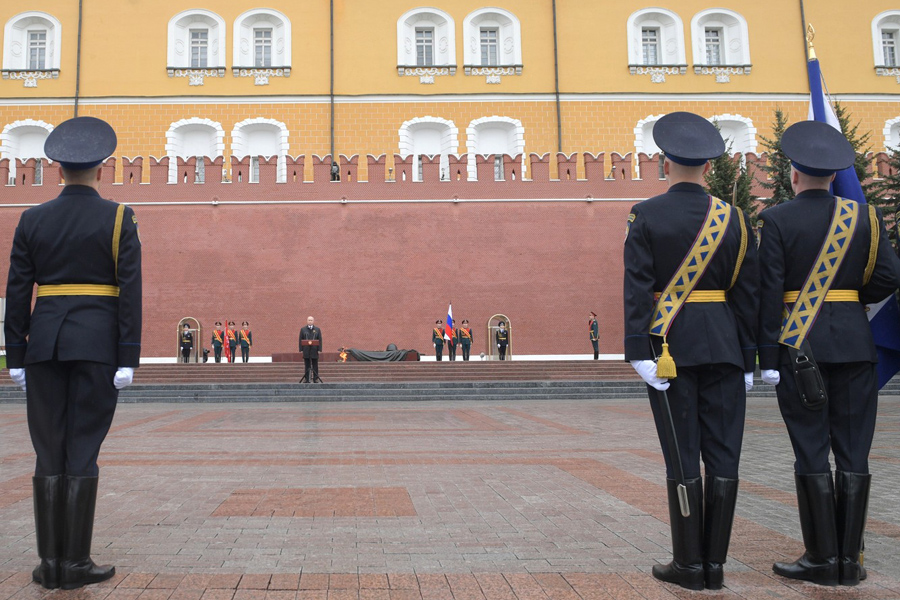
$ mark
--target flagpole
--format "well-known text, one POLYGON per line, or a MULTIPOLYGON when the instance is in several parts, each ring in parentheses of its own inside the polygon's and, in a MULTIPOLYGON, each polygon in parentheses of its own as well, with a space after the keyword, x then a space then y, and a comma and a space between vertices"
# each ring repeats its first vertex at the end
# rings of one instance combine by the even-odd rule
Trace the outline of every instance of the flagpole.
POLYGON ((807 26, 805 16, 805 9, 803 0, 799 0, 800 7, 801 19, 802 32, 804 43, 804 50, 807 61, 810 59, 809 52, 807 37, 807 26))

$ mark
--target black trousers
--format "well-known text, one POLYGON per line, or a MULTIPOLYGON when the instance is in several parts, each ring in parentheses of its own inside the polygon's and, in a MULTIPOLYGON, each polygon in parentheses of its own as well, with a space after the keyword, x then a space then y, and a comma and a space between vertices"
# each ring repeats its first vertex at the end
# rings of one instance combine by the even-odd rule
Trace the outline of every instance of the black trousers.
MULTIPOLYGON (((746 394, 742 368, 729 364, 715 364, 692 367, 678 367, 678 377, 669 380, 670 386, 667 392, 676 432, 685 478, 690 479, 701 476, 700 461, 704 463, 706 475, 737 479, 746 408, 746 394)), ((647 385, 652 410, 666 465, 667 478, 674 478, 662 417, 659 392, 647 385)))
POLYGON ((191 350, 190 348, 183 348, 182 351, 182 355, 183 363, 188 363, 189 361, 190 354, 191 350))
POLYGON ((66 475, 76 477, 94 477, 99 475, 97 460, 100 448, 111 426, 117 402, 118 392, 112 383, 117 367, 100 363, 85 361, 49 361, 26 365, 27 401, 27 417, 31 438, 37 456, 35 476, 66 475))
POLYGON ((594 353, 594 360, 598 360, 599 358, 599 341, 597 340, 592 340, 593 349, 594 353))
POLYGON ((442 360, 443 350, 443 344, 436 344, 435 347, 436 358, 437 362, 442 360))
POLYGON ((456 355, 456 345, 454 344, 449 344, 448 349, 449 360, 451 361, 455 361, 456 355))
POLYGON ((232 363, 235 362, 236 354, 236 350, 237 346, 235 345, 230 345, 230 361, 228 361, 232 363))
POLYGON ((862 474, 869 474, 868 460, 875 429, 878 397, 876 365, 868 362, 818 364, 828 395, 828 404, 820 410, 812 411, 803 407, 799 399, 787 352, 783 350, 780 370, 781 380, 776 389, 779 407, 788 431, 795 455, 795 473, 804 475, 830 472, 829 451, 833 451, 836 470, 862 474))
POLYGON ((499 360, 505 360, 506 351, 507 347, 506 345, 500 345, 498 349, 499 356, 499 360))
POLYGON ((222 352, 223 347, 220 345, 214 345, 214 358, 217 363, 221 362, 222 352))
POLYGON ((249 357, 250 347, 248 346, 243 346, 242 344, 241 348, 242 360, 245 363, 249 361, 249 357))
POLYGON ((469 344, 463 344, 461 345, 462 353, 462 358, 464 361, 468 361, 470 357, 470 353, 471 345, 469 344))
POLYGON ((319 378, 318 371, 318 358, 304 358, 305 370, 304 378, 308 381, 312 382, 319 378))

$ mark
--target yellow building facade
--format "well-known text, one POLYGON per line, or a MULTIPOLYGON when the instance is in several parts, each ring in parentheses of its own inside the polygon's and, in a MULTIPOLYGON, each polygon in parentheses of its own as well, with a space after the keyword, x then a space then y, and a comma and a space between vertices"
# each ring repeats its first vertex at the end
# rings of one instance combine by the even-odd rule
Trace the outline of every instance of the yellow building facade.
POLYGON ((701 0, 675 0, 661 7, 636 3, 510 0, 491 7, 469 0, 424 7, 408 0, 291 2, 278 0, 261 7, 240 0, 163 4, 141 0, 111 3, 40 0, 27 7, 11 2, 0 6, 3 35, 3 77, 0 81, 0 122, 3 159, 36 156, 42 132, 76 113, 106 118, 119 132, 118 156, 224 156, 253 154, 358 155, 499 153, 654 152, 650 131, 656 117, 674 110, 690 110, 722 122, 737 151, 760 151, 759 138, 770 133, 774 107, 781 106, 791 121, 804 118, 807 107, 803 17, 818 31, 815 42, 829 89, 872 136, 873 151, 899 142, 900 90, 897 51, 900 10, 888 0, 852 4, 834 0, 707 3, 701 0))

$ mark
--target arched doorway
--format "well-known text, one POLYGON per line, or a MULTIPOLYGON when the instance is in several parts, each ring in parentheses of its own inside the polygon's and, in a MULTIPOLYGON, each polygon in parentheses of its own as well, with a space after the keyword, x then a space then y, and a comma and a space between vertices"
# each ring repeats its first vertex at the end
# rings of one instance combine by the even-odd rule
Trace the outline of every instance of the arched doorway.
POLYGON ((495 314, 487 322, 486 340, 487 348, 485 355, 489 360, 500 360, 497 338, 497 333, 500 329, 499 323, 503 322, 508 335, 508 343, 505 353, 505 360, 511 360, 513 344, 513 334, 511 324, 509 318, 503 314, 495 314))
POLYGON ((193 337, 193 348, 188 358, 188 363, 197 363, 201 362, 203 344, 202 327, 200 323, 196 318, 190 317, 184 317, 178 323, 176 330, 176 362, 182 362, 181 339, 184 324, 188 324, 189 330, 193 337))

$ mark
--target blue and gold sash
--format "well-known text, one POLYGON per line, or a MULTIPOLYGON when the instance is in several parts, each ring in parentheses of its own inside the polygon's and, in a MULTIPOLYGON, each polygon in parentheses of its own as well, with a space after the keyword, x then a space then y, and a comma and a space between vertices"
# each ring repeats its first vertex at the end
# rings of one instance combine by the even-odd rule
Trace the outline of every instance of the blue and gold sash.
MULTIPOLYGON (((858 203, 852 200, 836 197, 835 209, 826 239, 802 288, 794 304, 783 325, 779 343, 798 349, 805 339, 821 308, 835 279, 836 274, 845 257, 858 220, 858 203)), ((870 226, 877 229, 878 225, 877 219, 870 226)))

